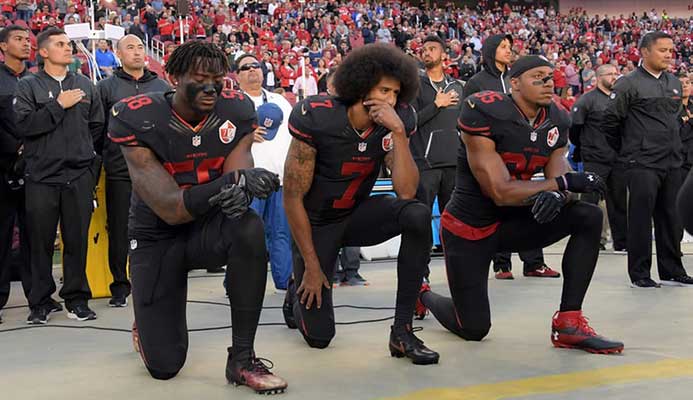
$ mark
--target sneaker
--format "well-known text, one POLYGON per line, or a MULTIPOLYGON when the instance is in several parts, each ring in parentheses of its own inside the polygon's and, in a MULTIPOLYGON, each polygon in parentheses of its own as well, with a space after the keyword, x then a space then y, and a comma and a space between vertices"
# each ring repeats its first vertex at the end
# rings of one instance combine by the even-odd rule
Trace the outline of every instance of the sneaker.
POLYGON ((549 267, 544 264, 540 267, 532 271, 524 271, 523 275, 526 277, 531 277, 552 278, 558 278, 562 275, 558 272, 553 270, 549 267))
POLYGON ((32 308, 30 313, 27 319, 27 324, 33 325, 46 324, 49 318, 49 313, 47 308, 42 306, 38 306, 33 308, 32 308))
POLYGON ((354 276, 346 278, 345 280, 340 283, 340 286, 368 286, 371 284, 370 283, 358 273, 354 275, 354 276))
POLYGON ((424 281, 421 286, 417 300, 415 306, 415 310, 414 315, 417 320, 423 320, 428 313, 427 307, 422 303, 421 298, 423 293, 431 291, 430 285, 424 281))
POLYGON ((687 275, 683 275, 678 277, 667 279, 661 279, 661 286, 672 286, 689 287, 693 287, 693 278, 687 275))
POLYGON ((58 302, 51 298, 50 298, 48 303, 46 306, 48 314, 52 314, 51 313, 63 311, 63 306, 58 302))
POLYGON ((662 286, 661 285, 650 278, 643 278, 645 279, 638 280, 631 283, 631 287, 634 288, 659 288, 662 286))
POLYGON ((507 271, 499 270, 495 275, 495 279, 502 280, 512 280, 515 278, 514 277, 511 271, 507 271))
POLYGON ((414 335, 414 333, 423 329, 421 328, 412 328, 411 325, 407 325, 403 328, 396 329, 394 326, 391 326, 391 332, 389 342, 389 349, 392 357, 402 358, 405 357, 411 359, 413 364, 422 365, 437 364, 439 360, 439 354, 425 346, 423 342, 414 335))
POLYGON ((602 251, 606 251, 607 249, 605 244, 604 243, 600 243, 599 246, 599 250, 602 251))
POLYGON ((293 312, 293 306, 296 299, 296 293, 295 282, 293 279, 289 282, 282 309, 282 310, 286 326, 290 329, 297 329, 297 324, 293 312))
POLYGON ((332 283, 333 288, 339 287, 341 283, 345 281, 345 276, 343 272, 336 272, 333 278, 332 283))
POLYGON ((605 338, 599 335, 590 327, 587 319, 583 316, 582 311, 557 312, 552 317, 552 329, 551 340, 554 346, 558 348, 580 349, 595 354, 607 354, 622 353, 624 346, 623 342, 613 341, 605 338))
POLYGON ((623 255, 627 255, 627 249, 625 248, 617 248, 615 246, 613 250, 614 254, 623 255))
POLYGON ((125 296, 114 296, 110 299, 109 303, 109 307, 120 308, 126 307, 128 303, 127 302, 127 297, 125 296))
POLYGON ((271 361, 263 358, 257 358, 252 350, 248 350, 235 355, 229 346, 226 370, 226 377, 228 382, 234 384, 235 386, 244 385, 249 387, 259 394, 265 394, 269 395, 283 393, 286 389, 288 385, 284 379, 271 373, 270 370, 274 366, 271 361))
POLYGON ((67 310, 67 318, 74 319, 79 321, 96 320, 96 313, 89 308, 87 304, 76 304, 74 305, 66 306, 67 310))
POLYGON ((282 295, 286 295, 287 291, 287 289, 286 288, 282 289, 278 288, 275 288, 274 291, 275 294, 282 295))

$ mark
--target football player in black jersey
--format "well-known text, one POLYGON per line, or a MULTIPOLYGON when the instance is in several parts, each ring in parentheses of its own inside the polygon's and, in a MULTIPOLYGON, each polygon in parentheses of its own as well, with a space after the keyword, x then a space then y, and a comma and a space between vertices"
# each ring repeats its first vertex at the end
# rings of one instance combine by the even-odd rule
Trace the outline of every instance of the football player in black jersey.
POLYGON ((512 96, 490 91, 477 93, 465 99, 459 121, 463 144, 459 153, 456 189, 441 219, 447 273, 452 300, 429 291, 422 293, 420 299, 445 328, 467 340, 479 341, 489 333, 491 323, 487 287, 489 263, 497 251, 517 251, 545 247, 569 236, 562 263, 564 281, 560 310, 553 315, 551 340, 556 347, 581 349, 602 354, 622 352, 623 344, 597 335, 582 315, 581 306, 597 263, 602 220, 601 210, 596 206, 580 201, 570 201, 568 192, 604 194, 605 186, 596 173, 572 173, 565 157, 570 117, 552 102, 553 84, 553 65, 541 56, 527 56, 518 60, 511 71, 512 96), (545 180, 531 180, 532 175, 543 171, 545 180))
POLYGON ((252 197, 265 198, 280 185, 277 176, 265 170, 253 167, 251 148, 256 120, 253 102, 240 92, 222 90, 224 77, 229 71, 228 59, 215 45, 191 40, 174 50, 165 68, 177 88, 176 92, 152 93, 123 99, 112 108, 109 129, 110 140, 121 145, 134 188, 129 221, 130 263, 135 319, 133 334, 135 345, 151 375, 157 379, 170 379, 176 375, 185 362, 188 343, 186 315, 187 273, 193 266, 205 267, 226 265, 233 331, 233 345, 228 350, 226 376, 230 383, 246 385, 260 393, 282 392, 288 385, 283 379, 270 373, 267 366, 255 356, 253 347, 266 285, 267 263, 262 220, 247 208, 252 197))
POLYGON ((426 347, 413 333, 411 325, 414 307, 431 246, 431 215, 427 206, 414 199, 419 175, 408 146, 408 137, 416 130, 416 115, 408 102, 415 98, 418 87, 418 77, 415 62, 394 46, 374 43, 353 51, 337 69, 333 83, 338 96, 312 96, 296 105, 289 119, 289 129, 293 137, 285 165, 284 184, 284 204, 294 240, 294 282, 290 283, 284 306, 284 314, 288 327, 299 328, 309 346, 316 348, 326 348, 336 333, 330 279, 334 274, 335 262, 339 248, 346 246, 372 246, 401 234, 402 238, 398 259, 398 283, 395 318, 391 331, 389 346, 392 356, 410 358, 414 364, 436 364, 440 355, 426 347), (392 180, 396 196, 369 196, 383 162, 392 172, 392 180))

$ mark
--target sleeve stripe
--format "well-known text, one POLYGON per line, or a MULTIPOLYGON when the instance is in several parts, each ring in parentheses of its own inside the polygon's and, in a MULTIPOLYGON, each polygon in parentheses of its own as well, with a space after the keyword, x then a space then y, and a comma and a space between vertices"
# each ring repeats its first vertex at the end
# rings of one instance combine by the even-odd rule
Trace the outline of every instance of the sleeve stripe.
POLYGON ((290 130, 299 136, 312 140, 312 136, 308 134, 304 133, 297 129, 290 123, 288 125, 290 130))
POLYGON ((109 133, 108 135, 109 139, 115 143, 122 143, 134 140, 137 137, 134 135, 132 135, 120 138, 114 137, 109 133))
POLYGON ((466 131, 471 132, 475 132, 490 131, 490 126, 478 127, 470 127, 464 124, 460 121, 458 119, 458 123, 459 127, 466 131))

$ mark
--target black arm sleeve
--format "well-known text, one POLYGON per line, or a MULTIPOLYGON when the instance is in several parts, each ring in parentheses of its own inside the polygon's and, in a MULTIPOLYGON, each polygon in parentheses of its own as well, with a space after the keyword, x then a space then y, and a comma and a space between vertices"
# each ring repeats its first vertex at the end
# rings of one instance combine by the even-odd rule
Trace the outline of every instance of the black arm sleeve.
POLYGON ((209 212, 214 206, 209 203, 209 199, 220 192, 222 187, 228 184, 232 184, 236 182, 236 173, 229 173, 205 184, 192 186, 184 191, 183 196, 184 204, 187 211, 195 218, 199 218, 209 212))

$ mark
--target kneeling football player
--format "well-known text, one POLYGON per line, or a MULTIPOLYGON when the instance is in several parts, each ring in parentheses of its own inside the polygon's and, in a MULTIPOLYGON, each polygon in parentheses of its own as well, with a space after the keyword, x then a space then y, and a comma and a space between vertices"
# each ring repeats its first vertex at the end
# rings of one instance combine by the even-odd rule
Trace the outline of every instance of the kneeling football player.
POLYGON ((233 329, 232 346, 228 350, 226 376, 229 382, 246 385, 261 393, 282 392, 288 384, 282 379, 270 373, 268 367, 254 354, 254 339, 262 307, 267 273, 267 262, 262 220, 247 208, 252 196, 264 198, 279 187, 278 176, 253 166, 251 147, 256 120, 253 102, 242 93, 222 90, 224 77, 229 71, 228 59, 214 44, 190 41, 175 49, 166 65, 166 70, 177 88, 175 92, 151 93, 125 99, 111 109, 109 136, 113 142, 120 144, 129 169, 134 189, 129 221, 130 261, 135 317, 133 340, 148 371, 155 379, 170 379, 176 375, 185 362, 188 344, 186 315, 187 273, 191 268, 228 266, 226 271, 233 329))
POLYGON ((401 234, 401 243, 397 264, 398 281, 395 317, 390 336, 389 347, 393 356, 410 358, 414 364, 432 364, 438 362, 439 355, 426 347, 414 334, 411 326, 415 303, 431 248, 431 213, 427 206, 414 199, 418 183, 419 175, 409 149, 408 138, 416 129, 416 114, 407 103, 416 96, 419 81, 415 62, 394 46, 377 44, 365 46, 350 53, 335 73, 334 86, 338 96, 313 96, 295 105, 289 121, 289 129, 293 137, 285 164, 284 185, 284 204, 294 240, 294 282, 290 283, 284 306, 285 319, 289 327, 299 329, 309 346, 325 349, 336 334, 330 279, 334 274, 335 262, 339 249, 345 246, 373 246, 401 234), (369 196, 383 163, 392 171, 392 182, 397 196, 369 196))
POLYGON ((444 327, 466 340, 479 341, 487 335, 491 326, 490 310, 487 291, 489 265, 494 254, 500 251, 514 252, 545 247, 569 236, 562 263, 564 279, 560 309, 553 315, 551 340, 555 347, 575 348, 601 354, 622 352, 623 344, 597 335, 582 314, 582 304, 598 259, 602 217, 601 210, 596 206, 580 201, 571 201, 567 192, 604 194, 604 185, 596 173, 572 173, 565 157, 570 117, 552 102, 553 85, 553 66, 542 56, 527 56, 518 60, 511 70, 512 96, 490 91, 477 93, 465 99, 459 121, 463 144, 459 152, 455 191, 441 218, 448 281, 452 299, 424 290, 419 298, 444 327), (532 181, 531 176, 542 171, 546 180, 532 181))

